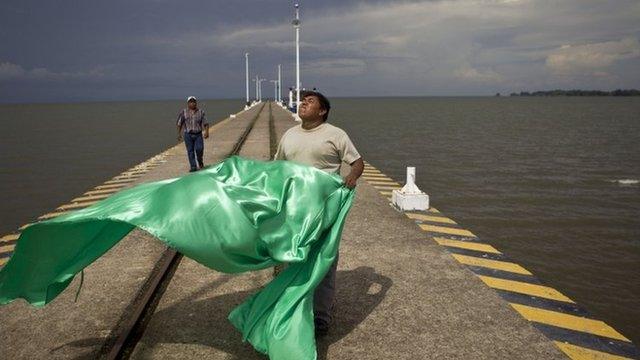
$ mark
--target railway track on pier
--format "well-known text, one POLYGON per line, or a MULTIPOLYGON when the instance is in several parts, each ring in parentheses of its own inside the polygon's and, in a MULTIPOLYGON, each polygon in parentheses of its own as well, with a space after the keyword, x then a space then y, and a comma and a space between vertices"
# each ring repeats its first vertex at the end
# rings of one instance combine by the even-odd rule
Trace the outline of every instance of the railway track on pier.
MULTIPOLYGON (((168 247, 158 261, 150 275, 145 282, 134 302, 130 312, 124 315, 110 340, 105 343, 100 352, 100 359, 128 359, 145 330, 148 323, 182 259, 183 255, 168 247)), ((225 158, 239 154, 263 111, 269 111, 269 123, 273 122, 271 103, 260 105, 261 107, 249 122, 247 126, 225 158)), ((270 131, 270 137, 275 135, 270 131)))

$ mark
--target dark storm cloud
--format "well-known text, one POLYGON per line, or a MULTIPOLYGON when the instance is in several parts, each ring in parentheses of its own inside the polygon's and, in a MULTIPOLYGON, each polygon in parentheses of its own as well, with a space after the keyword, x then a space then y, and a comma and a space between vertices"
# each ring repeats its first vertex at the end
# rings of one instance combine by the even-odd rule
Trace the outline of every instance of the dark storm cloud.
MULTIPOLYGON (((640 4, 636 1, 552 0, 444 0, 440 1, 302 1, 303 26, 302 31, 303 86, 319 86, 333 95, 418 95, 489 94, 493 92, 564 87, 595 88, 640 87, 640 4)), ((285 86, 292 85, 294 58, 293 53, 292 2, 281 1, 6 1, 1 4, 0 93, 3 102, 182 98, 185 93, 196 93, 203 97, 242 97, 244 92, 244 51, 250 51, 252 72, 273 80, 277 63, 283 64, 285 86)))

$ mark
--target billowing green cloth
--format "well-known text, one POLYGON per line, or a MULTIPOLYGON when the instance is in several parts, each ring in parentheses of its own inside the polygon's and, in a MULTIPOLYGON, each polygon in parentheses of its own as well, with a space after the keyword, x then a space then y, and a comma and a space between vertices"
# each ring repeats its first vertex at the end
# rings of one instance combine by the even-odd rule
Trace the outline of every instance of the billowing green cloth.
POLYGON ((268 268, 278 263, 290 263, 280 275, 230 313, 229 320, 258 351, 268 354, 271 359, 316 359, 313 316, 313 292, 328 270, 336 255, 344 221, 353 199, 354 192, 343 186, 340 178, 313 168, 284 161, 263 162, 233 157, 220 163, 181 177, 143 184, 120 192, 87 208, 31 225, 22 232, 12 257, 0 273, 0 303, 5 304, 22 297, 35 306, 45 306, 69 285, 75 275, 106 252, 135 227, 142 228, 181 253, 212 269, 228 273, 236 273, 268 268))

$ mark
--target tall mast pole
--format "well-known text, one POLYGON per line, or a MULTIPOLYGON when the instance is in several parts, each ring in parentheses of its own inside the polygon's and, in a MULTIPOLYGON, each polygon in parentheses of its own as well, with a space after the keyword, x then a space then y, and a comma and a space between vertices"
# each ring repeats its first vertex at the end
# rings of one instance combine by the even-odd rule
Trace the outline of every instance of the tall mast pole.
POLYGON ((248 61, 249 54, 247 51, 245 54, 245 60, 246 80, 246 104, 245 108, 248 108, 250 103, 249 94, 249 59, 248 61))
POLYGON ((277 102, 280 103, 282 101, 281 96, 281 64, 278 64, 278 83, 277 98, 277 102))
POLYGON ((296 120, 300 120, 299 114, 300 96, 300 89, 301 85, 300 74, 300 48, 299 44, 300 32, 300 26, 301 24, 299 16, 299 3, 294 3, 295 11, 295 18, 293 22, 292 22, 296 31, 296 120))

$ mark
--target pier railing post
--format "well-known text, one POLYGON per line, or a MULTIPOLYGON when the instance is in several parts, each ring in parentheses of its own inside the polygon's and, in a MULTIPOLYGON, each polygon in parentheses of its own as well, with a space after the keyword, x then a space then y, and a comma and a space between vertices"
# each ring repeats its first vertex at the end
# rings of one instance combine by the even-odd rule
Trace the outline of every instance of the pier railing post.
POLYGON ((407 167, 406 178, 406 182, 403 188, 399 190, 392 190, 392 204, 401 211, 421 210, 423 211, 429 209, 429 196, 420 190, 415 183, 416 175, 415 177, 416 172, 415 167, 407 167))

